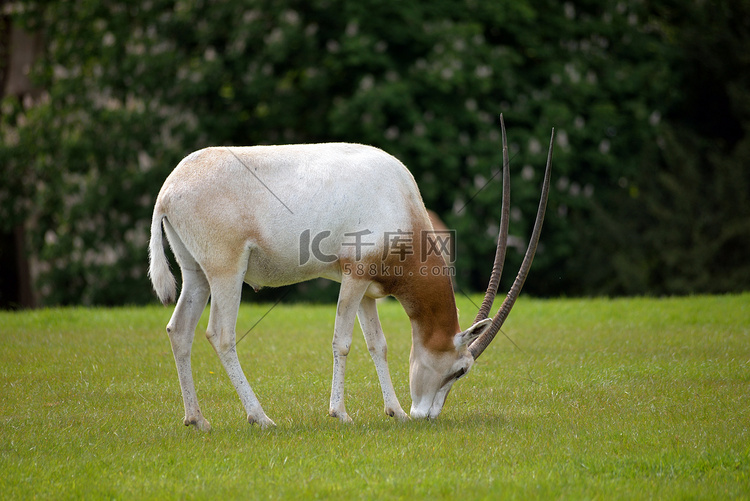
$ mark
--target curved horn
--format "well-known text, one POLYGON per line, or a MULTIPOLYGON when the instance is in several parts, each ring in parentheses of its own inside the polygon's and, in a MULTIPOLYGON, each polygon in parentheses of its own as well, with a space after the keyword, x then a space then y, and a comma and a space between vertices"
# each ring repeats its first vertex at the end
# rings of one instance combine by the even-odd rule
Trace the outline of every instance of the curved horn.
POLYGON ((530 269, 541 233, 548 198, 551 170, 551 162, 554 140, 554 127, 551 134, 544 180, 536 219, 531 238, 523 261, 516 278, 502 305, 494 317, 491 325, 485 332, 470 345, 469 350, 475 360, 479 357, 494 338, 508 316, 522 288, 530 269))
POLYGON ((510 210, 510 194, 509 163, 506 133, 503 116, 501 113, 500 120, 502 135, 503 175, 502 211, 500 228, 498 236, 496 251, 492 272, 482 304, 474 321, 476 323, 488 317, 496 295, 502 273, 507 246, 508 231, 510 210))

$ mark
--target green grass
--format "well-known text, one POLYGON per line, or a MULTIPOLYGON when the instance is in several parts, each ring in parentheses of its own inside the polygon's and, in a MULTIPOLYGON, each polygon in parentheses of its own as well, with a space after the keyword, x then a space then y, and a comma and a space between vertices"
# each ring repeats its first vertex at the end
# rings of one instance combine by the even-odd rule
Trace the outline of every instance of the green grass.
MULTIPOLYGON (((0 314, 0 491, 5 499, 133 498, 332 498, 681 499, 749 499, 750 491, 750 294, 732 296, 612 300, 520 300, 503 330, 519 347, 500 334, 469 375, 455 386, 438 421, 399 423, 385 416, 376 375, 358 328, 347 368, 347 408, 355 423, 346 426, 327 416, 334 306, 282 305, 271 311, 238 345, 241 363, 266 412, 279 426, 268 432, 247 424, 237 397, 204 335, 205 314, 194 344, 193 367, 202 409, 214 429, 207 435, 182 425, 183 410, 176 372, 164 328, 172 308, 62 309, 0 314)), ((406 411, 410 404, 408 385, 409 323, 398 303, 388 302, 379 307, 389 343, 389 358, 396 391, 406 411)), ((268 310, 269 305, 243 305, 237 327, 241 336, 268 310)), ((474 305, 458 297, 464 326, 473 318, 474 305)))

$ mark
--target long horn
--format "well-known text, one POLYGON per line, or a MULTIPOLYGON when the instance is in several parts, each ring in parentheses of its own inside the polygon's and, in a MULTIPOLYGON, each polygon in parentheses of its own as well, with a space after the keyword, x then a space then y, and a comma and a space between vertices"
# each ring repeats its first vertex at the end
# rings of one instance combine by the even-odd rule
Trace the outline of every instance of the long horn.
POLYGON ((506 131, 503 116, 501 113, 500 120, 502 135, 503 177, 502 211, 500 229, 498 235, 496 251, 492 272, 482 304, 476 317, 474 323, 476 323, 487 318, 494 302, 502 273, 507 246, 508 231, 510 211, 510 186, 509 163, 506 131))
POLYGON ((469 350, 475 360, 479 357, 494 338, 507 318, 513 306, 519 295, 530 269, 539 240, 543 223, 548 197, 551 172, 551 162, 554 140, 554 127, 552 130, 542 191, 536 219, 529 244, 523 262, 515 280, 503 303, 493 319, 491 326, 478 338, 470 345, 469 350))

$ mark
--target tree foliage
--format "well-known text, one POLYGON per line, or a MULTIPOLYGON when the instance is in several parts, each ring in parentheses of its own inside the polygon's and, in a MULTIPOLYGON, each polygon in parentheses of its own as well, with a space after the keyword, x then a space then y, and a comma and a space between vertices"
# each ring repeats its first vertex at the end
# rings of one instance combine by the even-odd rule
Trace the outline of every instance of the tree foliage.
POLYGON ((613 248, 612 257, 620 266, 616 267, 617 277, 630 276, 627 288, 613 281, 607 289, 620 293, 650 292, 656 294, 684 294, 698 291, 715 293, 746 290, 750 285, 750 171, 750 99, 747 92, 750 83, 750 2, 721 0, 714 2, 696 2, 686 9, 681 3, 664 2, 656 9, 675 46, 680 49, 672 70, 679 78, 681 98, 666 111, 666 124, 654 147, 650 148, 655 156, 642 165, 630 204, 621 205, 630 214, 628 228, 630 239, 639 247, 637 252, 613 248))
MULTIPOLYGON (((424 2, 317 0, 257 0, 250 2, 83 0, 12 3, 12 22, 45 34, 46 51, 34 70, 35 84, 45 92, 33 104, 8 96, 2 104, 0 220, 6 228, 25 220, 40 293, 47 304, 146 302, 152 297, 145 277, 151 208, 162 182, 181 157, 202 146, 341 141, 371 143, 397 156, 414 172, 426 203, 459 233, 458 286, 469 291, 483 288, 490 268, 500 211, 499 113, 504 113, 511 144, 513 245, 506 269, 518 267, 534 215, 550 129, 557 128, 553 186, 543 238, 527 288, 533 294, 667 293, 736 290, 750 285, 747 267, 736 276, 730 272, 748 250, 747 97, 746 26, 727 1, 714 11, 700 3, 620 1, 591 2, 440 0, 424 2), (699 102, 694 77, 709 79, 723 94, 737 127, 706 134, 699 116, 679 111, 699 102), (719 49, 728 59, 702 57, 719 49)), ((710 116, 721 124, 718 111, 710 116)))

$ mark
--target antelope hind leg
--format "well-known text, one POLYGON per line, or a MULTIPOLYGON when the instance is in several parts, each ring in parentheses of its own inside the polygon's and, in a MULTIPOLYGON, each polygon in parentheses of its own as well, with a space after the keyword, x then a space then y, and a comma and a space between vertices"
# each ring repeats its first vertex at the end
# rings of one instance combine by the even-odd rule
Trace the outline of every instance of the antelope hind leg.
POLYGON ((236 336, 235 331, 241 296, 242 274, 226 277, 214 277, 211 281, 211 303, 207 337, 214 348, 237 392, 247 414, 248 423, 257 423, 264 429, 270 426, 276 426, 274 422, 265 414, 240 365, 236 350, 236 336))

